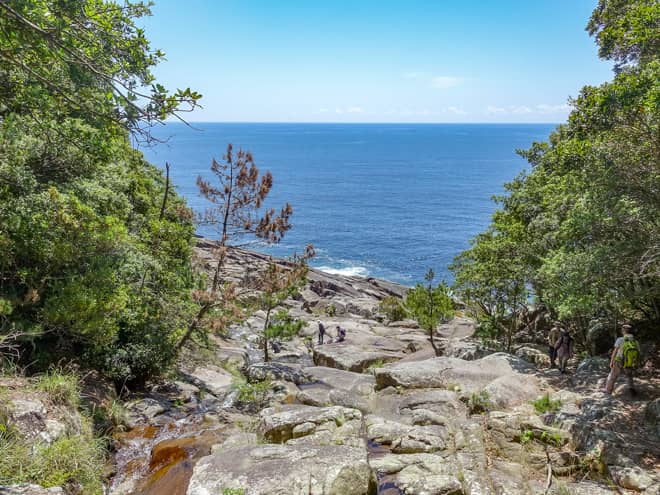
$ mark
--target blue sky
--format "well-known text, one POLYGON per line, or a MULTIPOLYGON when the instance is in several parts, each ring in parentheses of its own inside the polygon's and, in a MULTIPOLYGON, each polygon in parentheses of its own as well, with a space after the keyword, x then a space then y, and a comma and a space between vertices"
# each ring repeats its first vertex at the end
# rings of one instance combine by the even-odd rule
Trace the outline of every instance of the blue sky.
POLYGON ((567 97, 577 95, 583 85, 600 83, 611 78, 611 65, 598 59, 595 43, 583 29, 597 0, 422 0, 185 0, 156 0, 152 17, 143 22, 153 47, 164 50, 168 58, 154 72, 166 88, 190 87, 204 94, 202 109, 187 117, 191 121, 302 122, 562 122, 568 113, 567 97))

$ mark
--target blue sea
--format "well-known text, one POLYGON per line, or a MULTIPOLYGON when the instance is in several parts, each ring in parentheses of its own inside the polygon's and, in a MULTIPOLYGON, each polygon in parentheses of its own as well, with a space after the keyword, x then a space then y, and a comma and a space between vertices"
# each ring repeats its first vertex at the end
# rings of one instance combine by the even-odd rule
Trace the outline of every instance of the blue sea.
MULTIPOLYGON (((274 178, 274 186, 268 199, 268 206, 278 208, 288 201, 293 207, 293 228, 278 246, 250 245, 252 249, 283 256, 301 252, 309 242, 315 246, 317 254, 311 265, 331 273, 377 277, 410 285, 422 280, 427 269, 432 267, 439 278, 452 279, 447 268, 457 254, 468 247, 470 239, 486 228, 496 205, 490 197, 503 193, 503 185, 529 166, 526 161, 514 154, 516 149, 526 149, 535 141, 546 140, 555 124, 347 124, 199 123, 191 127, 177 123, 157 128, 154 135, 167 142, 142 150, 150 161, 163 168, 166 161, 171 164, 171 177, 179 192, 195 210, 202 211, 208 206, 198 193, 195 181, 198 174, 209 178, 211 158, 221 159, 228 143, 252 152, 259 170, 270 170, 274 178)), ((200 234, 214 238, 214 232, 201 230, 200 234)))

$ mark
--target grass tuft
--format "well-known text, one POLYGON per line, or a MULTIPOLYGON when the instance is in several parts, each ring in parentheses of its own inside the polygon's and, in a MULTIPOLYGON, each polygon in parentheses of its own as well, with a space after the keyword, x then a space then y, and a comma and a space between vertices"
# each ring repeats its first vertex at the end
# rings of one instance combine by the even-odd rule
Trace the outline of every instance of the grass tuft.
POLYGON ((37 380, 34 386, 36 390, 46 393, 53 403, 73 408, 78 408, 80 401, 80 393, 78 377, 75 374, 67 373, 57 369, 53 369, 46 373, 36 376, 37 380))
POLYGON ((551 400, 549 394, 547 394, 542 397, 532 402, 537 414, 544 414, 548 412, 554 413, 559 411, 561 407, 561 400, 551 400))

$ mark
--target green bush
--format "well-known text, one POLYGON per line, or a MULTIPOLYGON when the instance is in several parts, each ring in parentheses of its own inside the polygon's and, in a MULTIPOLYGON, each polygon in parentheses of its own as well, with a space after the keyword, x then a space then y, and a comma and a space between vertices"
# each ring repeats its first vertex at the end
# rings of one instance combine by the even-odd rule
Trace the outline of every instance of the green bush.
POLYGON ((397 297, 393 296, 386 296, 379 304, 379 309, 386 317, 390 321, 399 321, 405 319, 407 315, 405 308, 403 304, 403 300, 397 297))
POLYGON ((235 377, 232 383, 232 388, 237 391, 237 399, 240 403, 251 406, 260 407, 265 403, 272 384, 270 380, 265 380, 254 382, 249 382, 243 377, 238 375, 234 375, 235 377))
POLYGON ((479 414, 487 412, 493 407, 492 403, 490 399, 490 396, 486 390, 482 390, 478 392, 472 393, 468 401, 468 408, 471 414, 479 414))

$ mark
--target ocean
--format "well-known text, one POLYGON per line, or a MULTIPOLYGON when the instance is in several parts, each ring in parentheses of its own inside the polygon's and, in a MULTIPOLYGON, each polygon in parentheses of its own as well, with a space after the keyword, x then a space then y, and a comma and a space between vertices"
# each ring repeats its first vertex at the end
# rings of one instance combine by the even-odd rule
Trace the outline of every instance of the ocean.
MULTIPOLYGON (((546 139, 556 124, 362 124, 204 123, 190 124, 172 123, 155 129, 154 135, 165 142, 142 150, 151 162, 163 168, 166 161, 171 164, 171 180, 195 211, 202 211, 208 206, 194 184, 198 174, 209 178, 211 158, 221 159, 228 143, 251 152, 259 169, 272 171, 275 183, 266 205, 279 209, 286 201, 293 205, 292 228, 278 246, 250 243, 249 248, 279 256, 301 253, 309 242, 314 245, 317 255, 310 265, 328 272, 382 278, 408 285, 422 281, 428 268, 432 268, 438 277, 451 281, 451 274, 447 268, 455 256, 468 247, 470 239, 486 228, 496 207, 491 197, 503 193, 503 185, 529 166, 514 150, 528 148, 533 142, 546 139)), ((215 232, 199 229, 199 235, 214 237, 215 232)))

